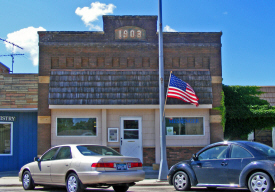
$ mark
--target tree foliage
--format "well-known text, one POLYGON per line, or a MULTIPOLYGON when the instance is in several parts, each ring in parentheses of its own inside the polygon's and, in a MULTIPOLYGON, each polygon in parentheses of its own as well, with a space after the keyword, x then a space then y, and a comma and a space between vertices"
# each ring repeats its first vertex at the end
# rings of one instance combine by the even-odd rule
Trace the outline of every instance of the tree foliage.
POLYGON ((270 104, 266 100, 262 100, 258 97, 262 93, 257 86, 227 86, 223 85, 223 89, 224 95, 223 100, 221 104, 220 111, 221 111, 224 124, 224 135, 225 139, 245 139, 249 133, 256 129, 271 128, 275 126, 275 107, 270 106, 270 104))

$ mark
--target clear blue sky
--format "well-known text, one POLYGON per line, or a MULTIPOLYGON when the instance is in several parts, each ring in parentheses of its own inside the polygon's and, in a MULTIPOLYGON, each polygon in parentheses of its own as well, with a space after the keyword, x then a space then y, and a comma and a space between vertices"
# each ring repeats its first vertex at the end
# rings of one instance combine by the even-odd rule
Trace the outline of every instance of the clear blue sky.
MULTIPOLYGON (((169 26, 164 30, 173 30, 179 32, 223 32, 222 39, 222 59, 223 83, 227 85, 256 85, 260 86, 275 85, 274 75, 275 71, 275 0, 267 0, 263 1, 257 0, 163 0, 163 26, 169 26)), ((158 15, 158 0, 101 0, 97 1, 85 0, 49 0, 45 1, 29 0, 0 0, 1 5, 0 22, 0 38, 7 39, 20 46, 25 47, 24 52, 19 52, 15 48, 15 53, 24 53, 24 56, 15 56, 14 73, 38 73, 37 58, 37 38, 35 34, 37 30, 57 31, 93 31, 102 30, 103 26, 102 18, 101 14, 114 15, 158 15)), ((0 55, 10 54, 12 51, 1 40, 0 45, 0 55)), ((11 57, 0 57, 0 61, 11 68, 11 57)))

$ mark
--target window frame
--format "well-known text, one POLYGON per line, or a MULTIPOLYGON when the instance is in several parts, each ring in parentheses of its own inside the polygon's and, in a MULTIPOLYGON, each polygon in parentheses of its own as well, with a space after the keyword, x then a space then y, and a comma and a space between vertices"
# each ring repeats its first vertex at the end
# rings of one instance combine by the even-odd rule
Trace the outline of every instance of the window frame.
POLYGON ((227 158, 232 159, 243 159, 254 158, 254 156, 250 151, 243 147, 239 145, 235 144, 231 144, 230 146, 229 153, 229 157, 227 158), (233 146, 236 146, 241 148, 248 152, 251 156, 252 157, 248 157, 236 158, 237 157, 233 158, 231 157, 233 148, 233 146))
MULTIPOLYGON (((168 135, 166 134, 166 138, 167 136, 176 137, 182 137, 197 136, 195 137, 200 136, 204 136, 206 135, 205 130, 205 116, 165 116, 165 121, 167 117, 168 118, 202 118, 203 122, 203 134, 199 135, 168 135)), ((167 134, 167 129, 166 131, 167 125, 165 125, 165 134, 166 132, 167 134)))
POLYGON ((56 137, 85 137, 83 138, 88 137, 97 137, 98 135, 98 117, 56 117, 56 130, 55 128, 56 134, 55 133, 56 137), (92 118, 96 119, 96 135, 87 135, 89 136, 81 135, 58 135, 58 118, 64 118, 62 119, 66 118, 69 119, 67 118, 76 119, 86 118, 90 119, 88 118, 92 118))
POLYGON ((60 149, 60 146, 55 146, 57 147, 53 147, 46 151, 40 158, 40 162, 44 162, 51 161, 55 160, 55 156, 56 156, 60 149), (44 156, 49 152, 55 149, 56 149, 58 149, 54 152, 56 153, 52 156, 52 159, 43 160, 44 156))
POLYGON ((228 159, 229 155, 230 146, 227 144, 219 144, 221 145, 216 145, 208 148, 202 151, 198 154, 197 153, 198 161, 202 161, 217 160, 221 160, 228 159), (226 156, 225 158, 213 159, 199 159, 199 156, 203 153, 214 148, 219 147, 221 147, 224 146, 226 147, 226 156))
POLYGON ((2 122, 1 120, 0 124, 10 124, 10 153, 8 154, 4 154, 0 153, 0 156, 13 156, 13 122, 2 122))
POLYGON ((60 146, 58 150, 54 156, 54 160, 65 160, 72 159, 72 151, 71 146, 60 146), (70 158, 58 158, 57 159, 58 155, 63 148, 69 148, 70 150, 70 158))

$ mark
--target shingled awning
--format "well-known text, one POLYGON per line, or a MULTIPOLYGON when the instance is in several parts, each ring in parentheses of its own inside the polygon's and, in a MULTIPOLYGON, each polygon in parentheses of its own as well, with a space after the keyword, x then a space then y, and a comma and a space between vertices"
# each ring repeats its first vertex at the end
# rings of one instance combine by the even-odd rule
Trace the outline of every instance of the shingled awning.
MULTIPOLYGON (((159 104, 159 78, 158 71, 52 71, 50 76, 49 93, 49 105, 126 105, 154 105, 159 104)), ((208 71, 176 71, 172 73, 191 85, 199 98, 199 104, 212 104, 212 88, 210 72, 208 71)), ((179 104, 183 105, 187 103, 177 99, 169 98, 166 104, 179 104)), ((169 78, 169 74, 168 70, 165 74, 165 95, 166 93, 169 78)))

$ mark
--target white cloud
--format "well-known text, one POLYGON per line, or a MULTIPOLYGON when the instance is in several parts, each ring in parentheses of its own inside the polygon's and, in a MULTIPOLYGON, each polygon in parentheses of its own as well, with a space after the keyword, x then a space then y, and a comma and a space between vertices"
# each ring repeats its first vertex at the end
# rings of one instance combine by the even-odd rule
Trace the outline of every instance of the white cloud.
POLYGON ((225 11, 225 12, 222 13, 225 15, 227 15, 229 13, 225 11))
POLYGON ((167 32, 178 32, 176 30, 171 28, 171 27, 167 25, 164 27, 164 31, 167 32))
POLYGON ((34 66, 37 66, 38 64, 38 36, 37 31, 45 31, 47 30, 42 27, 35 28, 33 27, 30 27, 22 29, 21 30, 10 33, 7 36, 7 41, 11 42, 23 48, 23 50, 20 49, 15 46, 14 45, 14 50, 13 49, 13 45, 12 45, 9 43, 5 42, 5 45, 6 47, 9 51, 14 51, 14 53, 17 53, 30 54, 30 59, 31 59, 34 66))
POLYGON ((97 21, 100 16, 113 13, 113 11, 116 7, 115 5, 111 4, 106 5, 106 4, 98 2, 93 2, 95 3, 91 3, 91 7, 84 7, 82 8, 78 7, 75 11, 75 13, 79 16, 81 16, 81 20, 85 23, 85 25, 91 29, 100 30, 102 30, 100 26, 92 24, 92 22, 97 21))

